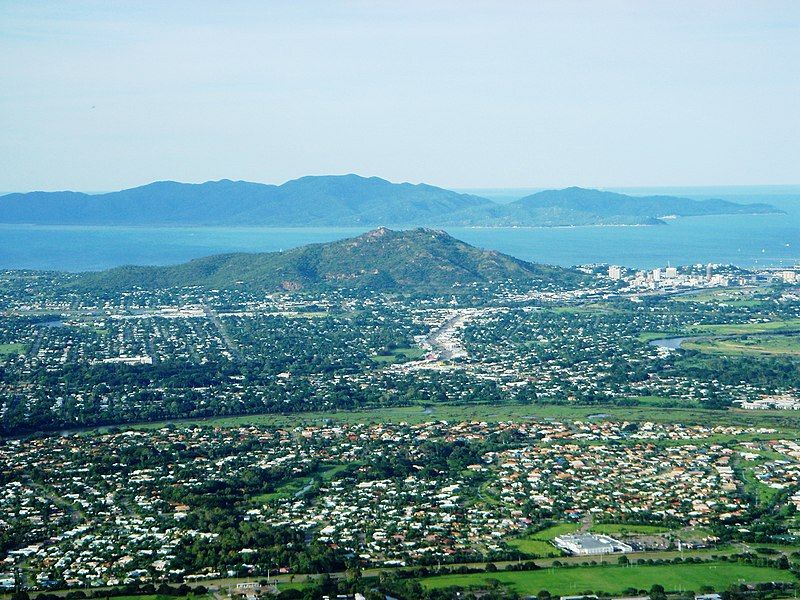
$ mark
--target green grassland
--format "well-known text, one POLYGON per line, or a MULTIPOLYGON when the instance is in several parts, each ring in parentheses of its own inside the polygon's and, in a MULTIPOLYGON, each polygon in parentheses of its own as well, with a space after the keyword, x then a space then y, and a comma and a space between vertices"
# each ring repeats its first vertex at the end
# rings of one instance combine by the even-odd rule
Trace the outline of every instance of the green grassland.
POLYGON ((688 408, 695 408, 700 406, 699 402, 693 399, 679 398, 671 398, 660 396, 634 396, 631 398, 641 405, 645 405, 657 407, 688 408))
POLYGON ((313 478, 305 477, 294 479, 278 487, 272 492, 265 493, 254 496, 250 499, 253 503, 260 504, 264 504, 278 499, 289 498, 301 492, 306 485, 313 484, 313 478))
POLYGON ((579 529, 580 524, 576 523, 560 523, 534 533, 530 537, 534 539, 549 541, 559 536, 573 533, 579 529))
POLYGON ((800 318, 789 319, 760 322, 713 324, 702 324, 688 327, 678 331, 664 331, 658 332, 648 331, 638 334, 638 340, 645 342, 656 339, 698 335, 723 336, 774 333, 791 333, 800 332, 800 318))
POLYGON ((515 548, 521 552, 534 557, 554 557, 561 556, 562 552, 549 542, 531 538, 525 537, 507 540, 508 546, 515 548))
POLYGON ((313 484, 317 481, 327 482, 332 480, 336 475, 347 469, 349 465, 343 464, 337 464, 333 465, 326 465, 319 471, 311 476, 307 475, 290 480, 277 488, 272 492, 260 494, 249 499, 254 503, 261 504, 278 499, 289 498, 296 495, 308 486, 313 484))
POLYGON ((752 494, 758 501, 759 505, 767 505, 771 504, 774 498, 780 491, 763 483, 756 478, 754 471, 754 462, 750 461, 742 461, 741 476, 746 490, 752 494))
MULTIPOLYGON (((209 594, 203 595, 190 593, 186 596, 175 596, 163 594, 118 595, 110 595, 106 597, 115 600, 210 600, 214 597, 209 594)), ((66 596, 67 590, 57 590, 49 593, 54 593, 58 596, 66 596)), ((0 594, 0 598, 12 598, 11 594, 0 594)), ((40 594, 35 592, 30 595, 34 599, 40 594)), ((113 593, 113 588, 107 588, 113 593)))
POLYGON ((27 350, 26 345, 21 343, 0 343, 0 358, 4 358, 17 355, 22 354, 27 350))
POLYGON ((638 334, 637 339, 643 342, 648 342, 654 340, 667 338, 680 337, 686 335, 685 332, 677 331, 646 331, 638 334))
POLYGON ((677 532, 677 537, 683 540, 687 540, 700 539, 708 537, 714 534, 711 530, 701 527, 691 527, 682 529, 677 532))
POLYGON ((406 360, 413 360, 422 357, 424 353, 422 349, 414 347, 409 347, 407 348, 397 348, 390 354, 384 354, 373 356, 372 360, 377 363, 393 363, 402 362, 406 360))
POLYGON ((555 537, 575 532, 581 526, 576 523, 561 523, 551 527, 538 531, 526 536, 507 540, 508 545, 530 555, 540 557, 554 557, 561 556, 562 552, 555 547, 551 542, 555 537))
POLYGON ((732 584, 764 582, 795 582, 795 578, 789 571, 734 563, 681 564, 657 566, 607 566, 545 569, 537 571, 484 573, 477 574, 436 576, 420 580, 423 586, 430 589, 456 586, 467 587, 486 586, 490 580, 495 580, 521 594, 536 594, 541 590, 548 590, 551 594, 560 595, 579 594, 588 591, 621 594, 630 588, 648 589, 655 584, 661 584, 667 591, 698 590, 703 586, 710 586, 717 590, 723 590, 732 584))
POLYGON ((694 408, 668 408, 657 406, 633 406, 629 407, 569 405, 536 405, 526 406, 515 404, 496 405, 482 404, 438 404, 426 406, 421 405, 344 411, 310 412, 287 414, 263 414, 193 419, 179 419, 130 425, 125 428, 151 429, 164 427, 167 423, 228 427, 236 427, 252 425, 286 427, 327 423, 391 423, 406 422, 412 424, 440 420, 478 421, 495 422, 510 420, 524 421, 529 419, 584 420, 598 413, 608 420, 627 421, 651 421, 655 422, 753 427, 771 427, 788 432, 800 430, 800 416, 792 411, 749 411, 739 410, 717 411, 694 408))
POLYGON ((790 319, 750 323, 712 324, 698 325, 689 329, 689 332, 694 332, 707 333, 717 335, 729 335, 763 333, 780 333, 791 332, 800 330, 800 318, 795 319, 790 319))
POLYGON ((682 348, 708 353, 713 353, 733 355, 765 355, 769 356, 780 355, 800 356, 800 337, 793 335, 760 335, 756 336, 745 336, 734 338, 714 339, 687 341, 682 344, 682 348))
POLYGON ((599 524, 594 524, 591 529, 592 532, 610 535, 641 534, 655 534, 666 533, 671 530, 665 527, 652 525, 623 524, 609 523, 601 523, 599 524))

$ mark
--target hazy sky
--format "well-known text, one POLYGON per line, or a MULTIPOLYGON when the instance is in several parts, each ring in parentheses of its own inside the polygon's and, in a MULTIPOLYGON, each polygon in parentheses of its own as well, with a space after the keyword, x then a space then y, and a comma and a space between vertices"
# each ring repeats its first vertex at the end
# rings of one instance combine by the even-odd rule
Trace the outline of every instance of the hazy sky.
POLYGON ((800 183, 800 1, 648 1, 410 2, 306 2, 54 1, 0 1, 0 190, 62 189, 111 190, 161 179, 192 181, 226 178, 278 183, 304 174, 355 173, 455 187, 613 186, 800 183))

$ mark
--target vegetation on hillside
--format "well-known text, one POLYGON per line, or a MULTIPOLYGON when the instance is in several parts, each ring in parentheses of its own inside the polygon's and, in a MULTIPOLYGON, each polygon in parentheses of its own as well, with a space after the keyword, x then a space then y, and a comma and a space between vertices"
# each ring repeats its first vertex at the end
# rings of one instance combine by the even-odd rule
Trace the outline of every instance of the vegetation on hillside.
POLYGON ((303 289, 339 288, 384 291, 461 294, 477 285, 500 285, 506 282, 566 286, 579 284, 585 277, 576 271, 563 268, 532 264, 494 251, 480 249, 460 241, 441 231, 422 228, 402 231, 380 228, 357 237, 329 243, 309 245, 283 252, 250 254, 227 254, 197 259, 181 265, 164 267, 123 267, 85 275, 73 284, 82 289, 102 289, 119 290, 139 288, 148 289, 198 285, 217 288, 297 291, 303 289))

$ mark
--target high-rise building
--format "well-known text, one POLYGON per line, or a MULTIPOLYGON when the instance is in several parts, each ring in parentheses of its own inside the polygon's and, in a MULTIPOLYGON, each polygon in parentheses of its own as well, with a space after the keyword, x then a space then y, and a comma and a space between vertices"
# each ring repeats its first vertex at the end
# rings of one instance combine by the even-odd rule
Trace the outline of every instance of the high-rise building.
POLYGON ((673 279, 677 277, 677 268, 673 267, 667 267, 665 271, 665 277, 669 279, 673 279))
POLYGON ((706 267, 706 279, 710 281, 712 277, 713 274, 712 269, 712 264, 708 263, 706 267))
POLYGON ((621 267, 613 265, 608 267, 608 276, 613 280, 620 280, 622 277, 622 272, 621 267))
POLYGON ((657 282, 661 280, 661 268, 657 268, 652 271, 653 280, 657 282))

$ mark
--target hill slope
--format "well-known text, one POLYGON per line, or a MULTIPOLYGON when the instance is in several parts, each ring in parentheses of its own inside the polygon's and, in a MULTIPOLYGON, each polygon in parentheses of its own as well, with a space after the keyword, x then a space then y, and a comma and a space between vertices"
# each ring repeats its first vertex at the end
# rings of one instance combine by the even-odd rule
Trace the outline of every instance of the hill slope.
POLYGON ((583 275, 573 270, 532 264, 495 251, 479 249, 456 239, 444 232, 423 228, 403 231, 380 228, 357 237, 324 244, 314 244, 282 252, 253 254, 226 254, 197 259, 181 265, 162 267, 122 267, 101 272, 83 274, 77 280, 77 285, 83 288, 118 290, 138 288, 163 288, 196 285, 214 288, 230 288, 237 287, 264 291, 339 288, 417 292, 456 293, 465 286, 507 282, 568 286, 581 280, 583 275))

